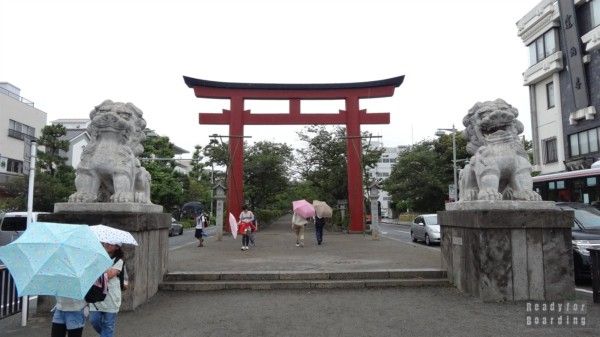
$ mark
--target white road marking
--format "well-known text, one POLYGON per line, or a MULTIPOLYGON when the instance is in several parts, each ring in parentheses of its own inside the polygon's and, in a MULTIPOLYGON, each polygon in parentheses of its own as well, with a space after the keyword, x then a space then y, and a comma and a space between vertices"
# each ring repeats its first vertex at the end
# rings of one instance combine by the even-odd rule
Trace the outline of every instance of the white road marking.
POLYGON ((576 291, 582 292, 586 293, 593 294, 593 291, 581 288, 575 288, 576 291))
POLYGON ((440 250, 439 248, 431 247, 424 245, 417 244, 412 242, 407 242, 403 240, 398 239, 388 236, 387 236, 383 238, 385 238, 400 242, 401 243, 409 245, 412 245, 416 247, 426 248, 435 251, 440 252, 440 250))

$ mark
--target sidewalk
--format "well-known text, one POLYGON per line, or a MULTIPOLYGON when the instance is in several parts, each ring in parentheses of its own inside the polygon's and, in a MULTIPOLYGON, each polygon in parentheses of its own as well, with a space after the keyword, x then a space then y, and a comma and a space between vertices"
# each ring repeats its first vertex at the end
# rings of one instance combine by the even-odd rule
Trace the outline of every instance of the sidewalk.
MULTIPOLYGON (((135 337, 142 336, 163 337, 197 336, 496 336, 596 336, 600 330, 600 305, 590 306, 586 319, 587 328, 532 328, 526 326, 525 304, 485 303, 459 293, 454 287, 426 287, 420 288, 270 290, 266 291, 246 290, 202 292, 177 292, 161 291, 148 302, 132 312, 120 312, 115 336, 135 337)), ((295 247, 288 217, 269 227, 263 228, 256 235, 256 246, 247 251, 240 251, 240 238, 234 240, 227 236, 219 243, 212 236, 201 249, 193 243, 171 251, 169 255, 168 271, 196 271, 355 270, 411 268, 440 268, 440 253, 425 248, 386 239, 374 241, 368 236, 325 233, 323 246, 316 246, 311 226, 306 234, 305 248, 295 247)), ((0 336, 23 337, 50 335, 49 315, 30 320, 28 327, 20 328, 18 317, 0 320, 0 336)), ((84 331, 84 337, 98 336, 88 323, 84 331)))

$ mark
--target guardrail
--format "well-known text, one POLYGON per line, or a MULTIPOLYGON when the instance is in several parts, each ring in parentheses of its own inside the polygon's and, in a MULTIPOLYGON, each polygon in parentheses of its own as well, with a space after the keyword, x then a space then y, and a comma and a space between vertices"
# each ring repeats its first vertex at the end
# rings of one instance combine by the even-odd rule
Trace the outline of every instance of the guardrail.
POLYGON ((15 283, 7 268, 3 265, 0 265, 0 319, 19 313, 22 309, 22 297, 18 297, 15 283))
POLYGON ((593 249, 587 248, 590 253, 591 261, 591 276, 592 280, 593 302, 596 303, 600 303, 600 249, 596 248, 591 248, 593 249))

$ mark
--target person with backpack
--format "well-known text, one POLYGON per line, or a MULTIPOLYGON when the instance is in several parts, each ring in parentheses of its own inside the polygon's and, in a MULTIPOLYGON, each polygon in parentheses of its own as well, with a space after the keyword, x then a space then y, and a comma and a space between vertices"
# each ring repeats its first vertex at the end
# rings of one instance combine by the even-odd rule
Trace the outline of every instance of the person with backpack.
POLYGON ((108 280, 108 291, 104 300, 100 302, 90 303, 90 322, 95 331, 102 337, 112 337, 114 334, 116 322, 122 299, 122 289, 125 288, 125 279, 126 271, 124 265, 123 252, 119 244, 112 244, 103 242, 102 244, 110 257, 113 259, 114 263, 105 273, 108 280))

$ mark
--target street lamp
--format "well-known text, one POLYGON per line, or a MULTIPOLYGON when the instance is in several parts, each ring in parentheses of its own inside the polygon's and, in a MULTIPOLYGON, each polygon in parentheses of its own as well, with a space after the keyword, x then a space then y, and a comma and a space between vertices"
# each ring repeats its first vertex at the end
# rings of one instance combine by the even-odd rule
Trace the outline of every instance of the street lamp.
POLYGON ((457 130, 453 124, 451 129, 445 128, 438 128, 435 134, 436 136, 440 136, 445 135, 447 131, 452 133, 453 159, 453 170, 454 190, 454 201, 458 201, 458 197, 457 174, 457 167, 456 162, 457 164, 456 153, 456 134, 457 130))

